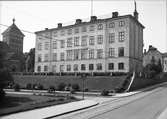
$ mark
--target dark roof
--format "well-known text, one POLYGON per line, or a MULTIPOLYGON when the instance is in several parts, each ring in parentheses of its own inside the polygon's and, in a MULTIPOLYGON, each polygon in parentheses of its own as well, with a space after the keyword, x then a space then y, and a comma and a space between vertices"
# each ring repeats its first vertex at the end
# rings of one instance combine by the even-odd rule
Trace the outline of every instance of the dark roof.
POLYGON ((163 58, 164 57, 167 57, 167 51, 166 53, 162 53, 163 58))
POLYGON ((25 36, 21 31, 15 24, 14 22, 13 24, 6 29, 2 34, 3 35, 7 34, 8 33, 13 33, 18 34, 22 36, 25 36))
POLYGON ((113 17, 115 18, 110 17, 112 18, 100 19, 95 20, 97 21, 91 22, 92 21, 86 22, 81 22, 80 24, 76 24, 65 26, 60 27, 62 28, 55 28, 47 29, 35 32, 35 34, 48 31, 57 30, 66 28, 70 28, 76 26, 86 25, 94 23, 98 23, 107 21, 113 19, 111 20, 115 20, 125 18, 131 18, 131 19, 135 21, 133 22, 135 22, 143 28, 145 28, 138 20, 133 17, 135 16, 129 15, 122 15, 124 16, 113 17))

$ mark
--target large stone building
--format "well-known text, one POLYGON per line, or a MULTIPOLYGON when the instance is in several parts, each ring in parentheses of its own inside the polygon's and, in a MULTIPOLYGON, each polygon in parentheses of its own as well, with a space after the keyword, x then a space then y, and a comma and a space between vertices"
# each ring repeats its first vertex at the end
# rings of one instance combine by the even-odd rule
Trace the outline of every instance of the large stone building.
POLYGON ((163 72, 167 72, 167 53, 163 53, 162 58, 163 56, 163 72))
POLYGON ((76 19, 76 23, 68 26, 64 26, 60 22, 56 28, 49 29, 47 28, 44 30, 36 32, 35 62, 35 67, 34 71, 37 72, 128 72, 136 70, 136 71, 140 71, 142 67, 143 49, 143 31, 144 27, 138 20, 138 14, 135 7, 134 15, 126 15, 120 16, 117 12, 113 12, 112 17, 104 19, 99 19, 95 16, 91 16, 90 21, 84 22, 80 19, 76 19))
POLYGON ((6 29, 2 34, 3 36, 3 42, 7 43, 11 50, 15 52, 22 52, 23 54, 23 41, 24 35, 20 30, 15 24, 15 19, 13 19, 13 24, 6 29))

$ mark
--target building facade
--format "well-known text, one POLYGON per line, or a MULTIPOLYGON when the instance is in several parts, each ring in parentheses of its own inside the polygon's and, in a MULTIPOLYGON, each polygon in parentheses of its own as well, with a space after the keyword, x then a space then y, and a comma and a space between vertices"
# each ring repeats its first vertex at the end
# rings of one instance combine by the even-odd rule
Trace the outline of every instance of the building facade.
POLYGON ((95 16, 91 16, 90 22, 84 22, 80 19, 76 20, 75 24, 67 26, 63 26, 60 22, 56 28, 51 29, 47 29, 40 31, 36 32, 35 62, 35 67, 34 71, 37 72, 121 72, 140 71, 142 67, 143 47, 143 31, 144 27, 138 20, 138 14, 135 8, 134 16, 130 15, 119 16, 117 12, 113 12, 112 18, 103 19, 99 19, 95 16))
POLYGON ((163 53, 163 72, 167 72, 167 53, 163 53))

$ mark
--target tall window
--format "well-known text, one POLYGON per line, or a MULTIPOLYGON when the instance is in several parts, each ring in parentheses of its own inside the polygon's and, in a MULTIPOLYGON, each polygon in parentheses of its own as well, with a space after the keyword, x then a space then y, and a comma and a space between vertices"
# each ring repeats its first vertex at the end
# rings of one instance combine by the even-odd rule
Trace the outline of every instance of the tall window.
POLYGON ((38 54, 38 62, 41 62, 42 60, 42 55, 40 54, 38 54))
POLYGON ((124 41, 125 39, 125 32, 123 31, 121 32, 119 32, 119 36, 118 37, 120 42, 124 41))
POLYGON ((38 50, 42 50, 42 43, 38 43, 38 47, 37 45, 38 49, 38 50))
POLYGON ((38 72, 42 71, 41 70, 41 66, 38 66, 37 69, 38 72))
POLYGON ((53 37, 57 37, 57 31, 54 31, 53 33, 53 37))
POLYGON ((89 39, 89 45, 94 45, 95 43, 94 36, 90 36, 89 39))
POLYGON ((46 63, 49 59, 49 56, 50 55, 46 54, 44 56, 44 60, 46 63))
POLYGON ((81 59, 86 59, 87 57, 87 50, 86 49, 82 49, 81 52, 81 59))
POLYGON ((118 55, 119 57, 123 57, 124 55, 124 47, 119 47, 118 51, 118 55))
POLYGON ((115 33, 109 33, 109 43, 114 43, 115 41, 115 33))
POLYGON ((52 67, 52 71, 55 72, 56 72, 56 65, 53 65, 52 67))
POLYGON ((81 64, 81 70, 86 70, 86 65, 85 64, 81 64))
POLYGON ((118 69, 120 70, 124 69, 124 63, 118 63, 118 69))
POLYGON ((120 27, 123 27, 125 25, 125 21, 120 21, 119 24, 120 27))
POLYGON ((97 58, 100 59, 103 57, 103 49, 97 49, 97 58))
POLYGON ((82 46, 87 46, 87 36, 82 36, 81 45, 82 46))
POLYGON ((65 35, 65 31, 63 30, 60 32, 62 37, 63 36, 65 35))
POLYGON ((67 50, 67 60, 72 60, 72 50, 67 50))
POLYGON ((94 70, 94 64, 89 64, 89 70, 94 70))
POLYGON ((65 47, 65 42, 66 41, 62 40, 60 42, 60 47, 63 48, 65 47))
POLYGON ((61 53, 60 54, 60 60, 63 61, 64 61, 65 57, 64 59, 65 56, 63 52, 61 53))
POLYGON ((46 65, 45 64, 44 69, 45 72, 48 71, 48 66, 46 65))
POLYGON ((49 48, 49 42, 45 42, 45 50, 48 50, 49 48))
POLYGON ((110 70, 114 70, 114 63, 109 63, 108 66, 109 71, 110 70))
POLYGON ((113 48, 109 48, 109 57, 115 57, 115 49, 113 48))
POLYGON ((78 60, 79 58, 79 51, 80 50, 76 49, 74 51, 74 60, 78 60))
POLYGON ((90 49, 92 50, 89 50, 89 59, 93 59, 94 57, 94 49, 90 49))
POLYGON ((74 30, 75 34, 79 33, 79 28, 75 28, 74 30))
POLYGON ((73 69, 74 71, 78 71, 78 64, 74 64, 73 69))
POLYGON ((67 47, 72 47, 72 38, 68 38, 67 41, 67 47))
POLYGON ((100 44, 104 43, 103 42, 103 35, 98 35, 97 39, 97 43, 100 44))
POLYGON ((53 53, 53 61, 57 61, 57 53, 53 53))
POLYGON ((109 28, 114 28, 115 27, 115 23, 114 22, 110 22, 112 23, 109 23, 109 28))
POLYGON ((87 27, 85 26, 82 27, 82 32, 87 32, 87 27))
POLYGON ((103 24, 98 24, 98 30, 102 30, 103 28, 103 24))
POLYGON ((53 49, 57 49, 57 41, 53 41, 53 49))
POLYGON ((60 72, 63 72, 64 70, 64 65, 60 65, 60 72))
POLYGON ((72 33, 72 29, 68 29, 67 33, 68 31, 68 35, 71 35, 72 33))
POLYGON ((74 37, 74 46, 79 46, 79 37, 74 37))
POLYGON ((102 70, 102 65, 103 64, 100 63, 96 64, 97 70, 102 70))
POLYGON ((67 65, 67 71, 71 71, 71 65, 67 65))
POLYGON ((90 25, 92 26, 89 26, 89 31, 94 31, 95 30, 95 26, 94 25, 90 25))

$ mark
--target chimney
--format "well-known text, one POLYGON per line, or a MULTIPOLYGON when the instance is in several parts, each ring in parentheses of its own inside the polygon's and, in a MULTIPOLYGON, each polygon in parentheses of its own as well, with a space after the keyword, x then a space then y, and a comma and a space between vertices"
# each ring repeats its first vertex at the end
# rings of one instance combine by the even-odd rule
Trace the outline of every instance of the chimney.
POLYGON ((76 20, 75 24, 79 24, 82 23, 82 20, 80 19, 76 19, 76 20))
POLYGON ((90 22, 95 22, 97 19, 97 17, 95 16, 91 16, 91 18, 90 22))
POLYGON ((118 16, 118 12, 112 12, 112 18, 117 18, 118 16))
POLYGON ((62 23, 58 23, 58 28, 62 28, 62 23))
POLYGON ((48 30, 48 28, 45 28, 45 30, 48 30))

